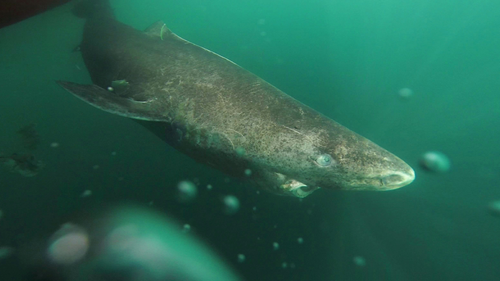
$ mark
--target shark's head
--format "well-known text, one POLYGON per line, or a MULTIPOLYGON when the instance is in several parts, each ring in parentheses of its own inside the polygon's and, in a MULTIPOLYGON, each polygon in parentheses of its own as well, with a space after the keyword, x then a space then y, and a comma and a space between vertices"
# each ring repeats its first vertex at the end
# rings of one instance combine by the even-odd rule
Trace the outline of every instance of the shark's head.
POLYGON ((409 184, 414 180, 415 174, 412 168, 402 160, 369 140, 330 120, 328 126, 319 126, 308 132, 300 131, 290 128, 295 134, 288 135, 289 142, 285 144, 277 151, 280 155, 274 170, 266 174, 267 185, 274 188, 265 188, 283 195, 290 195, 303 198, 319 188, 339 190, 360 190, 383 191, 396 189, 409 184))

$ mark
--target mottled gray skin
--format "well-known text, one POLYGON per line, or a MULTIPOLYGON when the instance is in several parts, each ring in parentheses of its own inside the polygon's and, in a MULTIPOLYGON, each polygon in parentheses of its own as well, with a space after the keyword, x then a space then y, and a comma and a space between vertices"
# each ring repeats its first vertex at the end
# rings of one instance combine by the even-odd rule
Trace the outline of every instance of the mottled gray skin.
POLYGON ((263 189, 279 194, 304 197, 319 188, 342 190, 388 190, 401 187, 413 181, 415 172, 405 162, 363 137, 351 131, 289 96, 258 77, 225 58, 176 36, 159 21, 142 33, 109 17, 87 19, 81 46, 81 51, 94 85, 82 85, 59 81, 60 85, 77 96, 102 110, 128 117, 147 121, 142 123, 174 147, 198 161, 214 167, 232 176, 247 177, 263 189), (330 155, 332 162, 322 166, 320 160, 330 155), (246 168, 251 170, 251 176, 244 175, 246 168))

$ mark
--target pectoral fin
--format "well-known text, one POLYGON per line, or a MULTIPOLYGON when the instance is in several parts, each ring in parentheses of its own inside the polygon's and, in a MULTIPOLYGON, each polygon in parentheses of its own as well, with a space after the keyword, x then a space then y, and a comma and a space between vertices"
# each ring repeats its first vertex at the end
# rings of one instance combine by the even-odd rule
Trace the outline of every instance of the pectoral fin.
POLYGON ((156 111, 152 110, 151 101, 139 101, 126 97, 122 97, 110 90, 107 90, 93 84, 86 85, 63 81, 55 81, 65 89, 79 98, 100 109, 108 112, 126 117, 143 120, 154 121, 165 121, 164 117, 160 115, 156 111))

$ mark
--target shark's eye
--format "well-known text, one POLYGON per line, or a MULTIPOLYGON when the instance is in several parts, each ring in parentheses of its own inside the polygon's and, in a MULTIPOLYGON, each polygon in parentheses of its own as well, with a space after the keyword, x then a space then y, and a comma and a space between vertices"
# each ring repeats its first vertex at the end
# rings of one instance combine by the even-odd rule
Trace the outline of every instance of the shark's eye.
POLYGON ((321 154, 323 155, 319 155, 315 161, 318 166, 323 167, 327 167, 331 165, 334 161, 331 155, 327 154, 321 154))

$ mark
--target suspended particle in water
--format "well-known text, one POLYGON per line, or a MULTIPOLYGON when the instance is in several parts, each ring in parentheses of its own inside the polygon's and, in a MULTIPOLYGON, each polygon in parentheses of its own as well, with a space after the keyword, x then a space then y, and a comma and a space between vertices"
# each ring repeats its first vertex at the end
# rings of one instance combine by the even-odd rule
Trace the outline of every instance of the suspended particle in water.
POLYGON ((88 250, 90 243, 88 235, 83 228, 73 224, 67 223, 62 226, 51 238, 50 244, 47 250, 47 256, 53 263, 67 265, 72 264, 81 260, 84 258, 88 250))
POLYGON ((250 176, 252 173, 251 169, 245 169, 244 173, 245 173, 246 176, 250 176))
POLYGON ((183 231, 183 233, 187 233, 191 230, 191 226, 188 224, 184 224, 183 229, 182 233, 183 231))
POLYGON ((98 165, 94 165, 92 168, 95 170, 99 169, 101 167, 98 165))
POLYGON ((246 153, 245 149, 242 147, 237 147, 236 150, 237 155, 242 156, 244 156, 246 153))
POLYGON ((239 209, 240 205, 238 198, 232 195, 228 195, 223 198, 223 202, 225 206, 224 209, 226 214, 232 214, 236 213, 239 209))
POLYGON ((266 22, 267 21, 263 18, 262 18, 258 20, 257 23, 259 25, 264 25, 266 22))
POLYGON ((273 243, 273 248, 274 250, 278 250, 279 248, 279 244, 276 242, 273 243))
POLYGON ((0 219, 2 219, 4 214, 2 210, 0 210, 0 219))
POLYGON ((61 145, 60 144, 56 142, 52 142, 50 145, 51 148, 57 148, 61 145))
POLYGON ((261 34, 260 35, 263 37, 267 35, 268 34, 264 31, 263 31, 259 33, 261 34))
POLYGON ((118 152, 115 151, 111 152, 112 157, 113 156, 116 156, 118 154, 116 153, 118 152))
POLYGON ((353 259, 354 264, 358 266, 362 267, 366 265, 366 261, 363 257, 359 256, 355 256, 353 259))
POLYGON ((287 262, 283 262, 282 264, 282 268, 287 268, 288 265, 287 262))
POLYGON ((79 196, 83 198, 88 197, 92 195, 92 191, 90 190, 86 190, 79 196))
POLYGON ((441 173, 447 172, 450 168, 450 161, 448 157, 444 154, 440 152, 436 151, 430 151, 423 154, 420 160, 420 165, 425 169, 432 172, 441 173))
POLYGON ((302 237, 299 237, 297 240, 298 243, 301 244, 304 242, 302 237))
POLYGON ((107 87, 108 92, 109 91, 113 91, 114 89, 111 87, 107 87))
POLYGON ((497 200, 490 203, 489 204, 487 208, 487 209, 490 214, 491 215, 495 217, 500 218, 500 200, 497 200))
POLYGON ((294 263, 290 263, 290 268, 293 269, 296 267, 294 263))
POLYGON ((5 259, 11 256, 14 252, 14 248, 6 246, 1 246, 0 249, 0 259, 5 259))
POLYGON ((178 183, 178 197, 179 201, 183 202, 187 202, 193 200, 197 195, 197 188, 193 182, 189 181, 182 181, 178 183))
POLYGON ((245 255, 241 254, 238 254, 237 259, 238 257, 238 262, 242 263, 243 262, 244 262, 246 258, 245 255))
POLYGON ((258 210, 257 209, 257 207, 255 206, 251 209, 254 211, 258 210))
POLYGON ((210 190, 214 187, 210 184, 208 184, 207 187, 208 190, 210 190))
POLYGON ((403 88, 399 90, 398 93, 399 96, 404 99, 408 99, 412 97, 413 95, 413 91, 411 89, 407 88, 403 88))

